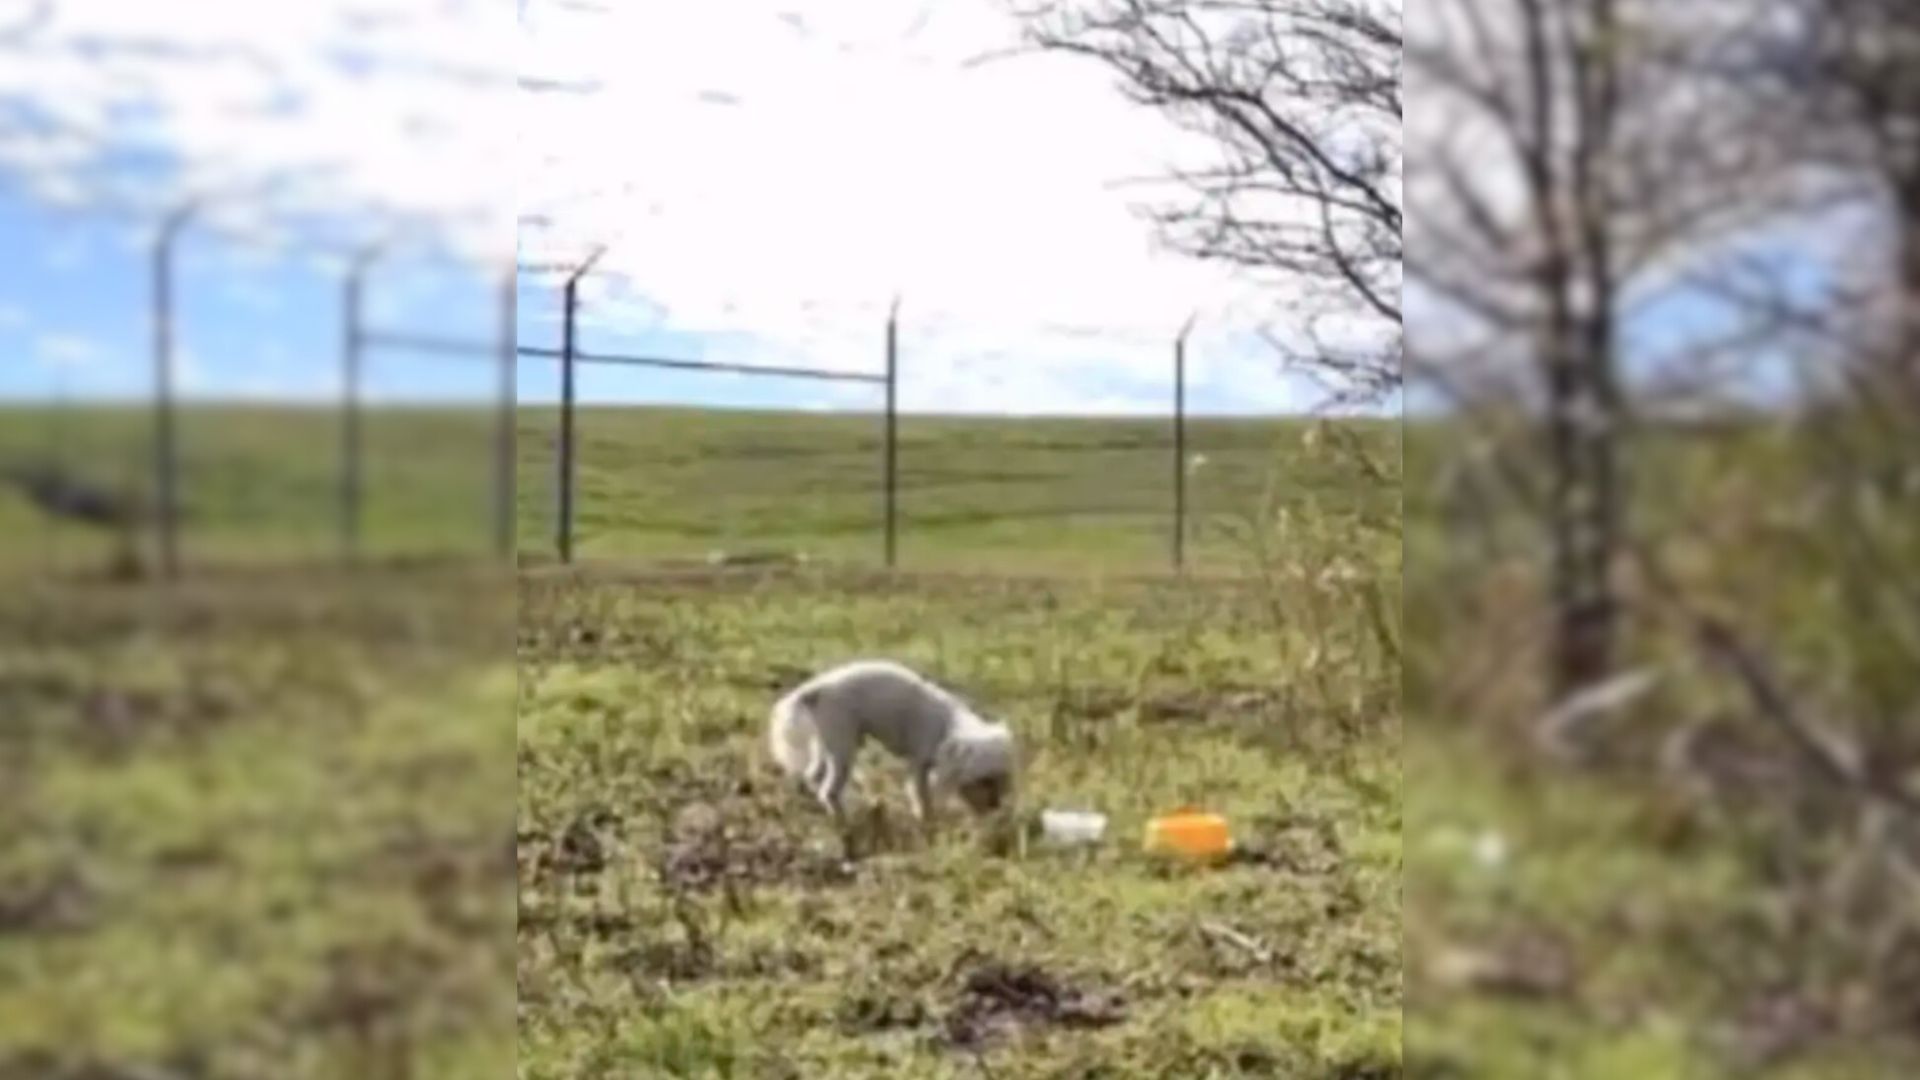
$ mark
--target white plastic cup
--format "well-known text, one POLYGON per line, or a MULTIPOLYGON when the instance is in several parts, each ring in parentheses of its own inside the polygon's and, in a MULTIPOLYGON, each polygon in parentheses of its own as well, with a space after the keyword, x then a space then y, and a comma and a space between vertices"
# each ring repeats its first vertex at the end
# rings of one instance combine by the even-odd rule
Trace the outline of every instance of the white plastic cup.
POLYGON ((1099 842, 1107 826, 1107 816, 1098 813, 1088 812, 1045 810, 1041 814, 1042 833, 1050 842, 1067 846, 1089 845, 1099 842))

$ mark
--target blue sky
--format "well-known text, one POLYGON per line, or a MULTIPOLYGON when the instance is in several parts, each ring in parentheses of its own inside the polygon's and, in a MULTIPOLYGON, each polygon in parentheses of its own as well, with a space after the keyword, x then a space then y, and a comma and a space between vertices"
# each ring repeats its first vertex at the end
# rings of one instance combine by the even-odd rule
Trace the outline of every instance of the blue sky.
MULTIPOLYGON (((1158 249, 1139 211, 1148 191, 1119 183, 1205 160, 1206 149, 1124 100, 1101 71, 1063 59, 970 64, 1014 39, 1002 6, 990 1, 819 0, 801 14, 774 2, 684 6, 524 2, 514 23, 487 0, 363 0, 290 6, 206 0, 188 6, 64 0, 40 36, 0 45, 0 316, 0 398, 144 397, 150 390, 147 241, 154 221, 104 212, 110 188, 150 206, 283 173, 309 179, 301 206, 353 231, 375 215, 418 224, 476 265, 501 258, 511 225, 520 214, 523 258, 572 260, 597 243, 610 249, 585 291, 583 348, 735 363, 880 371, 886 305, 901 295, 902 406, 909 411, 1162 414, 1169 404, 1171 337, 1191 314, 1189 403, 1195 412, 1300 412, 1324 399, 1311 380, 1286 374, 1255 328, 1297 334, 1306 306, 1288 285, 1246 280, 1158 249)), ((184 395, 329 401, 339 393, 340 271, 198 227, 182 242, 177 290, 181 386, 184 395)), ((879 394, 866 386, 589 366, 580 375, 581 400, 810 409, 873 407, 879 394)), ((495 284, 473 274, 396 257, 370 283, 369 322, 418 334, 486 339, 496 333, 495 284)), ((366 391, 373 400, 486 400, 495 383, 486 362, 374 348, 366 357, 366 391)), ((1728 311, 1684 291, 1646 308, 1628 328, 1637 362, 1731 327, 1728 311)), ((522 343, 558 345, 558 287, 530 278, 520 284, 518 324, 522 343)), ((552 362, 523 360, 518 387, 522 401, 551 401, 558 385, 552 362)), ((1748 386, 1777 397, 1788 385, 1778 357, 1746 357, 1748 386)), ((1779 248, 1809 272, 1790 275, 1797 293, 1818 291, 1816 266, 1789 236, 1779 248)), ((1385 328, 1354 321, 1334 326, 1348 344, 1376 341, 1385 328)), ((268 213, 236 196, 242 217, 268 213)))
MULTIPOLYGON (((940 5, 831 0, 796 13, 771 2, 662 14, 655 5, 522 4, 516 25, 489 4, 388 0, 297 7, 205 0, 185 10, 93 0, 65 0, 39 38, 0 54, 0 318, 0 397, 142 396, 150 389, 147 223, 98 210, 110 188, 149 204, 287 171, 311 180, 306 204, 349 224, 370 207, 414 223, 523 214, 541 221, 518 238, 525 257, 574 259, 595 242, 612 247, 587 289, 583 347, 739 363, 879 371, 886 304, 901 294, 902 405, 910 411, 1160 413, 1169 399, 1171 337, 1190 313, 1200 315, 1190 346, 1190 403, 1198 413, 1302 410, 1322 397, 1312 382, 1288 375, 1254 332, 1288 297, 1156 249, 1127 179, 1163 172, 1193 150, 1161 118, 1129 106, 1096 68, 1069 64, 970 66, 966 61, 1011 39, 1004 10, 985 0, 940 5), (567 93, 516 92, 517 77, 567 93)), ((181 243, 177 294, 182 393, 312 400, 338 393, 340 274, 197 227, 181 243)), ((865 407, 878 397, 866 386, 591 367, 581 373, 582 400, 796 408, 865 407)), ((398 259, 381 267, 370 290, 370 321, 425 334, 487 338, 495 332, 494 286, 470 275, 398 259)), ((494 384, 484 363, 378 349, 367 356, 366 392, 374 399, 484 399, 494 384)), ((520 287, 521 341, 558 344, 558 288, 532 279, 520 287)), ((521 400, 551 400, 557 382, 550 362, 521 363, 521 400)), ((478 261, 504 245, 501 227, 442 240, 478 261)))
MULTIPOLYGON (((0 264, 0 395, 9 399, 144 399, 151 391, 152 223, 46 208, 9 185, 0 192, 0 247, 12 254, 0 264)), ((184 396, 294 401, 331 400, 339 394, 344 302, 341 271, 302 256, 257 248, 189 228, 176 248, 175 295, 178 386, 184 396)), ((364 315, 372 329, 489 342, 497 330, 498 284, 459 266, 401 259, 377 266, 368 278, 364 315)), ((878 404, 877 386, 588 365, 580 369, 580 400, 782 408, 867 408, 878 404)), ((467 359, 376 344, 364 352, 363 388, 372 401, 485 401, 495 388, 490 358, 467 359)), ((599 317, 583 304, 581 347, 593 351, 764 364, 807 363, 776 342, 741 331, 678 331, 669 324, 649 329, 599 317)), ((1170 334, 1165 371, 1156 377, 1130 365, 1099 375, 1102 342, 1084 341, 1068 375, 1103 412, 1165 409, 1170 387, 1170 334)), ((561 339, 559 283, 526 275, 519 285, 517 318, 522 344, 557 347, 561 339)), ((1220 378, 1192 351, 1189 403, 1194 412, 1262 412, 1261 401, 1246 401, 1235 378, 1220 378)), ((552 401, 558 393, 556 364, 531 356, 520 361, 519 391, 522 401, 552 401)), ((884 368, 884 323, 873 322, 864 356, 839 357, 834 367, 878 373, 884 368)), ((1012 349, 988 349, 970 370, 989 388, 997 383, 995 368, 1016 369, 1022 362, 1012 349)), ((903 318, 901 336, 903 395, 914 399, 916 334, 910 318, 903 318)), ((1038 405, 1076 412, 1073 402, 1053 398, 1038 405)), ((1055 350, 1046 361, 1060 367, 1062 354, 1055 350)), ((1007 399, 1007 412, 1030 407, 1007 399)))

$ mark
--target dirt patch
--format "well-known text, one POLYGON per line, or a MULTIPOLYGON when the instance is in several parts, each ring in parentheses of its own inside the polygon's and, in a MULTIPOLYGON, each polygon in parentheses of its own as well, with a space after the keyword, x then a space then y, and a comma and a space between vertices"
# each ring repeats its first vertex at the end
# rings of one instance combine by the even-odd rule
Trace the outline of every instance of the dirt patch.
POLYGON ((664 664, 676 659, 676 643, 670 638, 648 626, 628 626, 612 620, 574 618, 550 626, 529 618, 520 620, 516 643, 518 655, 524 660, 604 660, 624 658, 648 664, 664 664))
POLYGON ((1719 1034, 1722 1051, 1743 1072, 1756 1072, 1781 1065, 1820 1039, 1832 1035, 1837 1027, 1836 1019, 1825 1005, 1812 996, 1798 993, 1789 988, 1779 988, 1757 995, 1742 1007, 1731 1025, 1719 1034))
POLYGON ((174 1080, 207 1075, 207 1069, 190 1056, 184 1056, 175 1064, 140 1064, 83 1058, 76 1060, 63 1060, 41 1051, 0 1060, 0 1080, 174 1080))
POLYGON ((61 867, 45 873, 0 878, 0 935, 66 933, 81 931, 93 925, 98 911, 98 897, 84 875, 76 867, 61 867))
POLYGON ((1235 849, 1229 860, 1230 865, 1267 869, 1308 877, 1330 876, 1338 871, 1344 859, 1344 851, 1335 823, 1328 819, 1306 814, 1265 815, 1247 821, 1236 839, 1235 849))
POLYGON ((389 1053, 405 1053, 417 1015, 407 1004, 428 998, 443 1006, 456 1006, 476 991, 450 978, 448 950, 422 939, 391 938, 343 943, 330 948, 321 958, 319 983, 305 999, 291 1002, 286 1018, 292 1028, 319 1036, 347 1038, 364 1047, 381 1046, 389 1053))
POLYGON ((755 800, 755 788, 749 780, 738 780, 725 785, 688 785, 676 794, 689 798, 670 812, 663 807, 666 840, 656 859, 656 871, 663 886, 670 892, 706 893, 718 890, 731 893, 744 887, 799 884, 813 886, 843 884, 854 880, 855 868, 837 856, 807 847, 805 829, 796 829, 791 821, 768 817, 769 806, 755 800))
POLYGON ((12 744, 10 752, 23 754, 34 750, 37 742, 69 748, 101 761, 123 760, 154 740, 180 741, 204 737, 239 712, 235 691, 191 670, 179 685, 163 687, 133 687, 106 685, 52 671, 29 671, 0 676, 0 715, 27 718, 0 735, 0 740, 12 744))
POLYGON ((357 871, 371 888, 383 883, 400 883, 413 895, 434 925, 459 937, 477 938, 492 934, 512 913, 501 904, 498 889, 510 879, 499 848, 481 833, 464 837, 435 835, 409 827, 387 836, 376 855, 357 871))
POLYGON ((1542 927, 1512 927, 1486 942, 1452 945, 1442 950, 1431 965, 1431 974, 1436 984, 1449 989, 1464 990, 1508 998, 1561 999, 1576 991, 1579 975, 1573 950, 1563 937, 1542 927))
POLYGON ((728 972, 735 977, 759 979, 790 977, 810 978, 818 975, 821 970, 821 960, 817 955, 801 949, 782 947, 760 946, 748 950, 735 961, 728 964, 728 972))
POLYGON ((843 860, 803 849, 786 835, 772 831, 739 835, 725 826, 713 830, 681 835, 668 844, 659 861, 658 872, 662 883, 672 891, 703 892, 745 886, 793 883, 816 885, 844 884, 853 880, 856 871, 843 860))
POLYGON ((1223 688, 1215 687, 1206 692, 1169 692, 1142 699, 1137 705, 1140 721, 1149 724, 1177 724, 1219 719, 1242 720, 1259 716, 1278 709, 1284 697, 1280 690, 1256 688, 1223 688))
POLYGON ((1055 1026, 1073 1029, 1101 1028, 1123 1022, 1126 1016, 1123 999, 1118 992, 1077 986, 1037 966, 1007 963, 987 957, 966 966, 961 976, 958 998, 943 1020, 945 1040, 957 1048, 974 1048, 1038 1027, 1055 1026))
POLYGON ((670 940, 649 941, 616 954, 610 962, 614 969, 632 978, 684 983, 700 980, 712 974, 718 965, 718 957, 711 943, 702 938, 688 941, 670 940))
POLYGON ((518 857, 530 860, 537 874, 570 877, 592 876, 604 870, 608 864, 612 845, 610 835, 623 824, 621 817, 610 809, 596 808, 575 815, 557 835, 533 830, 523 830, 518 835, 518 857))
POLYGON ((836 1011, 839 1028, 846 1034, 872 1034, 886 1031, 919 1028, 929 1022, 931 1015, 926 1006, 918 999, 869 993, 853 995, 842 1001, 836 1011))

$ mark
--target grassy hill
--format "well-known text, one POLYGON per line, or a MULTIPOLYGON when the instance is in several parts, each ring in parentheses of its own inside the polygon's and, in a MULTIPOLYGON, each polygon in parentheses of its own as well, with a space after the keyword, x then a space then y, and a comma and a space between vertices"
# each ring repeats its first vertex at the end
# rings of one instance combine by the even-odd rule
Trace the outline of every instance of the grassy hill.
MULTIPOLYGON (((878 562, 882 551, 882 424, 873 416, 596 407, 579 411, 575 549, 580 558, 699 559, 716 549, 802 551, 821 559, 878 562)), ((1174 466, 1169 425, 1162 419, 1005 419, 906 417, 899 426, 899 550, 903 566, 1161 568, 1170 558, 1174 466)), ((180 420, 186 558, 326 558, 339 550, 339 415, 330 409, 196 406, 180 420)), ((485 552, 490 534, 493 422, 483 410, 369 409, 365 421, 365 550, 382 555, 485 552)), ((1198 419, 1189 426, 1189 560, 1200 567, 1233 567, 1245 557, 1231 523, 1272 499, 1277 505, 1353 498, 1325 456, 1301 453, 1302 420, 1198 419)), ((94 484, 142 491, 151 481, 150 415, 139 409, 11 409, 0 412, 0 460, 54 457, 94 484)), ((523 409, 517 429, 517 536, 524 557, 549 558, 555 549, 557 411, 523 409)), ((86 530, 58 526, 11 493, 0 497, 0 552, 13 559, 92 559, 105 544, 86 530)), ((1398 455, 1396 424, 1355 424, 1378 454, 1398 455)))

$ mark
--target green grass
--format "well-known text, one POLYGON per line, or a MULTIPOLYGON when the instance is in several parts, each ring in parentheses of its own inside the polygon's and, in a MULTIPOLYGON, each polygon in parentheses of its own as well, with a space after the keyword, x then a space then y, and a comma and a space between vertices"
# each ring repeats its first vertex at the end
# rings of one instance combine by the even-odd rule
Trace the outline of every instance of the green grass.
MULTIPOLYGON (((191 405, 182 408, 178 420, 179 498, 184 518, 179 548, 184 564, 209 567, 332 560, 340 550, 340 414, 328 408, 191 405)), ((365 492, 362 529, 367 552, 382 556, 471 555, 489 550, 491 430, 485 415, 460 409, 369 409, 363 421, 365 492)), ((145 409, 98 407, 64 409, 0 407, 0 461, 55 461, 91 485, 132 495, 150 505, 154 499, 152 417, 145 409)), ((53 522, 11 489, 0 489, 0 561, 73 570, 96 566, 112 548, 111 537, 88 525, 53 522)), ((145 551, 152 553, 151 535, 144 535, 145 551)))
POLYGON ((1409 977, 1408 1058, 1416 1074, 1507 1078, 1702 1077, 1859 1078, 1914 1074, 1920 1055, 1898 1036, 1813 1035, 1764 1065, 1744 1058, 1781 1030, 1744 1012, 1764 992, 1814 994, 1801 966, 1818 947, 1783 946, 1778 938, 1781 898, 1758 871, 1738 827, 1704 818, 1653 783, 1546 770, 1480 731, 1437 731, 1416 723, 1405 744, 1406 805, 1405 936, 1409 977), (1488 858, 1482 845, 1497 836, 1500 858, 1488 858))
POLYGON ((334 1077, 484 1075, 511 1051, 509 832, 512 669, 506 657, 508 589, 465 578, 432 586, 415 575, 371 580, 270 574, 196 583, 170 591, 12 581, 0 628, 9 643, 0 661, 0 973, 0 1076, 148 1075, 334 1077))
MULTIPOLYGON (((1392 590, 1392 535, 1354 526, 1393 507, 1359 502, 1287 425, 1196 425, 1194 500, 1203 520, 1253 512, 1275 461, 1298 550, 1255 567, 1210 525, 1195 527, 1198 566, 1268 576, 1268 586, 1122 582, 1164 564, 1167 456, 1156 425, 1132 422, 971 423, 910 419, 903 429, 903 562, 919 570, 992 569, 996 576, 869 577, 826 569, 780 578, 657 576, 645 564, 724 549, 796 547, 827 562, 877 562, 877 449, 870 420, 590 410, 582 418, 581 553, 623 569, 581 576, 532 570, 521 615, 519 1045, 522 1075, 755 1075, 781 1061, 838 1076, 950 1075, 989 1066, 1012 1078, 1069 1069, 1227 1076, 1308 1069, 1391 1074, 1399 1062, 1398 782, 1389 622, 1336 612, 1344 589, 1392 590), (986 839, 956 831, 923 852, 899 832, 898 784, 870 790, 890 811, 866 822, 879 853, 843 876, 817 819, 755 759, 766 704, 799 671, 866 650, 897 655, 952 679, 1013 720, 1032 751, 1030 801, 1096 806, 1115 816, 1109 845, 1091 857, 986 850, 986 839), (1257 860, 1208 871, 1176 871, 1134 853, 1146 815, 1191 800, 1229 812, 1257 860), (967 995, 998 961, 1089 996, 1078 1027, 1072 1002, 1022 1010, 967 995), (941 912, 933 932, 915 934, 915 913, 941 912)), ((422 594, 412 572, 313 576, 246 564, 332 555, 335 418, 322 411, 193 408, 185 413, 188 593, 79 582, 26 585, 12 625, 32 646, 9 654, 0 687, 25 723, 10 731, 5 807, 31 841, 8 845, 0 875, 14 914, 0 987, 0 1074, 149 1064, 220 1076, 467 1075, 504 1045, 502 931, 459 903, 488 906, 492 825, 507 807, 504 740, 484 722, 513 673, 501 638, 443 656, 423 646, 464 622, 459 588, 422 594)), ((484 549, 488 432, 482 416, 414 411, 370 413, 368 547, 379 555, 484 549)), ((92 480, 119 484, 144 475, 144 414, 10 413, 0 432, 8 457, 55 445, 92 480)), ((89 568, 108 545, 0 498, 11 568, 89 568)), ((550 504, 538 413, 522 417, 521 531, 544 540, 550 504)))
MULTIPOLYGON (((1859 1077, 1915 1075, 1912 888, 1872 870, 1845 881, 1834 871, 1863 850, 1831 789, 1809 777, 1769 779, 1742 797, 1703 801, 1654 765, 1661 740, 1684 722, 1718 717, 1777 769, 1799 760, 1722 666, 1704 662, 1696 645, 1631 574, 1622 663, 1659 669, 1659 688, 1627 712, 1590 726, 1596 761, 1585 769, 1542 759, 1531 738, 1542 708, 1540 648, 1548 633, 1540 584, 1546 566, 1539 524, 1507 502, 1445 505, 1433 496, 1437 467, 1461 450, 1440 427, 1408 432, 1416 478, 1408 499, 1406 616, 1412 627, 1406 666, 1408 1060, 1417 1074, 1504 1077, 1859 1077), (1495 837, 1506 856, 1495 861, 1475 855, 1495 837)), ((1845 421, 1822 435, 1783 421, 1646 433, 1629 448, 1634 533, 1661 552, 1690 602, 1734 627, 1809 714, 1852 735, 1911 725, 1914 649, 1899 620, 1862 616, 1916 554, 1914 516, 1880 511, 1864 495, 1861 466, 1832 458, 1836 433, 1865 461, 1913 461, 1910 440, 1873 448, 1874 428, 1845 421)))
POLYGON ((539 579, 523 595, 520 868, 521 1075, 532 1078, 591 1075, 896 1077, 978 1075, 977 1054, 994 1075, 1390 1075, 1400 1070, 1400 823, 1396 703, 1392 681, 1366 678, 1364 629, 1357 624, 1325 645, 1341 693, 1325 697, 1305 687, 1264 606, 1239 587, 1015 582, 965 578, 723 577, 671 583, 588 577, 539 579), (1093 853, 1001 845, 962 821, 924 847, 907 827, 900 773, 874 756, 857 794, 872 854, 844 872, 825 820, 774 774, 762 751, 765 708, 799 674, 842 658, 892 655, 936 674, 1015 726, 1027 748, 1023 814, 1048 806, 1097 809, 1113 817, 1109 840, 1093 853), (1069 1015, 1003 1018, 968 997, 967 981, 1001 963, 1019 966, 1121 1006, 1113 1024, 1081 1030, 1069 1015), (1147 817, 1192 802, 1226 813, 1257 860, 1213 869, 1169 866, 1137 850, 1147 817))
MULTIPOLYGON (((822 558, 876 561, 882 549, 882 439, 877 418, 605 408, 582 410, 579 420, 578 551, 586 556, 689 557, 716 549, 765 548, 805 551, 822 558)), ((901 422, 899 452, 899 552, 904 566, 1162 568, 1170 557, 1173 493, 1171 435, 1167 420, 1063 419, 1020 420, 907 417, 901 422)), ((1224 530, 1255 506, 1270 480, 1287 503, 1305 492, 1335 498, 1347 490, 1338 467, 1298 449, 1305 424, 1288 420, 1194 420, 1189 435, 1190 556, 1195 565, 1237 569, 1245 556, 1224 530)), ((521 534, 535 550, 551 550, 553 413, 528 413, 521 425, 521 534)), ((1364 428, 1381 453, 1397 454, 1395 426, 1382 423, 1364 428)))
MULTIPOLYGON (((874 564, 882 559, 882 449, 876 417, 588 407, 579 410, 575 549, 580 558, 704 559, 714 550, 803 552, 816 559, 874 564)), ((1162 569, 1170 561, 1173 486, 1170 432, 1166 420, 965 420, 909 416, 900 425, 898 514, 900 564, 912 568, 1162 569)), ((243 561, 331 558, 339 549, 339 416, 333 410, 195 405, 181 410, 183 557, 209 566, 243 561)), ((490 541, 492 418, 481 411, 370 408, 365 419, 365 549, 379 556, 485 552, 490 541)), ((1278 420, 1196 419, 1189 437, 1189 559, 1197 569, 1243 569, 1245 552, 1235 534, 1270 482, 1281 505, 1349 497, 1339 466, 1300 450, 1303 423, 1278 420)), ((19 408, 0 410, 0 458, 53 457, 96 484, 146 493, 151 482, 150 417, 144 410, 19 408)), ((555 550, 555 411, 522 409, 517 430, 517 536, 524 558, 549 559, 555 550)), ((11 492, 0 492, 0 558, 75 566, 97 563, 107 543, 85 527, 54 525, 11 492)), ((1376 453, 1398 457, 1396 428, 1383 423, 1362 426, 1376 453)), ((1374 500, 1350 508, 1378 515, 1387 511, 1374 500)))
MULTIPOLYGON (((878 443, 872 418, 588 409, 582 415, 579 553, 598 569, 526 572, 519 628, 518 1052, 522 1077, 596 1076, 1713 1076, 1749 1074, 1726 1049, 1769 969, 1791 982, 1829 958, 1784 944, 1747 827, 1676 808, 1667 791, 1630 771, 1579 776, 1530 759, 1518 733, 1529 712, 1537 532, 1519 515, 1454 520, 1416 483, 1403 556, 1393 485, 1370 483, 1291 422, 1197 422, 1192 581, 1163 579, 1170 477, 1164 425, 1146 421, 966 421, 910 417, 903 423, 901 577, 850 569, 879 561, 878 443), (997 846, 961 828, 924 850, 905 832, 898 774, 875 763, 862 826, 878 853, 843 873, 811 808, 767 773, 759 727, 771 698, 807 670, 862 652, 919 663, 1012 720, 1032 750, 1026 805, 1088 806, 1114 815, 1109 843, 1091 856, 997 846), (1179 872, 1135 851, 1146 815, 1191 800, 1226 811, 1262 860, 1179 872), (1086 1009, 1017 1011, 969 992, 1000 963, 1090 995, 1086 1009), (808 552, 823 566, 769 575, 662 569, 717 549, 808 552), (1513 964, 1545 989, 1461 976, 1468 962, 1513 964), (1404 669, 1417 723, 1402 749, 1396 681, 1404 669), (1461 543, 1496 519, 1505 555, 1461 543), (1484 675, 1488 693, 1451 699, 1440 691, 1484 675), (1508 849, 1496 864, 1473 853, 1492 834, 1508 849)), ((466 619, 454 593, 238 570, 209 576, 184 609, 135 588, 36 585, 18 596, 1 671, 0 809, 18 840, 0 851, 1 1075, 55 1075, 58 1062, 169 1063, 218 1075, 469 1074, 505 1042, 503 924, 447 918, 452 895, 506 895, 478 820, 505 821, 505 734, 484 724, 517 672, 502 634, 448 657, 421 646, 466 619), (85 720, 103 692, 137 702, 132 733, 85 720)), ((1815 529, 1766 518, 1767 493, 1804 467, 1790 442, 1758 430, 1738 439, 1651 441, 1639 453, 1639 519, 1664 534, 1683 510, 1711 529, 1674 552, 1684 575, 1785 642, 1800 686, 1832 683, 1846 597, 1824 591, 1820 550, 1785 559, 1815 529)), ((190 410, 188 557, 213 565, 333 554, 334 417, 323 411, 190 410)), ((370 415, 368 547, 380 555, 485 551, 490 430, 479 414, 410 411, 370 415)), ((0 416, 0 453, 62 443, 95 479, 144 475, 143 413, 0 416)), ((106 546, 0 494, 0 551, 12 566, 94 566, 106 546)), ((544 562, 551 534, 550 412, 521 416, 519 519, 523 556, 544 562)), ((1910 1047, 1829 1035, 1768 1074, 1812 1078, 1910 1074, 1910 1047)), ((1738 702, 1696 678, 1663 695, 1644 725, 1738 702)), ((1415 475, 1452 448, 1444 429, 1413 430, 1415 475)), ((1359 428, 1377 462, 1398 461, 1392 427, 1359 428)))

